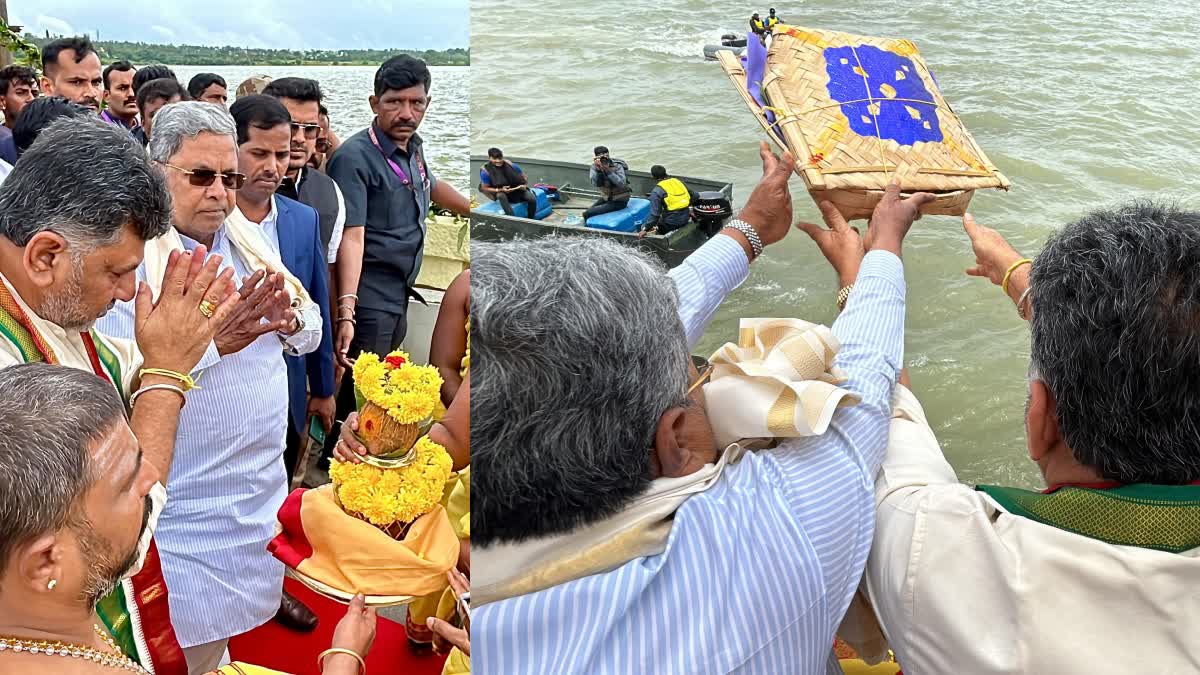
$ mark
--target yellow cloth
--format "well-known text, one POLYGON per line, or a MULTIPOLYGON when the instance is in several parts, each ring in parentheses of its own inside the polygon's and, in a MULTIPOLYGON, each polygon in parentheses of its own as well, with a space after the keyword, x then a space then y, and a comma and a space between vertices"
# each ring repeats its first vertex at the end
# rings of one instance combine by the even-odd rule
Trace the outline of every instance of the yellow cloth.
POLYGON ((839 663, 845 675, 897 675, 900 671, 900 666, 895 663, 883 663, 872 666, 861 660, 857 659, 840 659, 839 663))
MULTIPOLYGON (((446 510, 451 525, 460 540, 469 538, 470 516, 470 466, 459 472, 452 473, 445 485, 442 505, 446 510)), ((453 592, 447 582, 441 590, 414 600, 409 606, 409 614, 413 622, 422 626, 431 615, 448 621, 455 611, 453 592), (445 599, 448 595, 450 599, 449 609, 445 611, 445 599)))
POLYGON ((331 484, 305 492, 300 510, 304 533, 314 553, 299 564, 298 572, 345 592, 384 596, 421 596, 440 592, 447 584, 445 573, 457 564, 460 544, 441 505, 415 520, 403 541, 397 541, 371 524, 347 514, 335 503, 331 484))
MULTIPOLYGON (((236 207, 224 223, 225 230, 234 251, 251 271, 265 270, 269 273, 282 273, 285 279, 284 286, 292 299, 292 306, 300 309, 314 304, 301 282, 291 274, 265 238, 260 225, 249 222, 236 207)), ((156 300, 159 294, 170 252, 184 249, 180 234, 172 227, 166 234, 146 242, 144 263, 147 281, 156 300)))
POLYGON ((470 658, 464 654, 457 648, 453 648, 450 653, 444 665, 442 675, 469 675, 470 671, 470 658))
POLYGON ((466 350, 460 366, 460 376, 465 378, 469 372, 470 364, 470 319, 468 315, 465 326, 466 332, 466 350))
POLYGON ((829 328, 796 319, 741 319, 738 344, 726 343, 709 358, 713 368, 711 379, 704 387, 707 411, 719 446, 755 438, 780 438, 819 435, 826 431, 836 408, 857 404, 860 398, 837 385, 845 381, 845 374, 832 365, 840 344, 829 328))
POLYGON ((290 674, 241 662, 234 662, 218 669, 215 673, 222 675, 290 675, 290 674))

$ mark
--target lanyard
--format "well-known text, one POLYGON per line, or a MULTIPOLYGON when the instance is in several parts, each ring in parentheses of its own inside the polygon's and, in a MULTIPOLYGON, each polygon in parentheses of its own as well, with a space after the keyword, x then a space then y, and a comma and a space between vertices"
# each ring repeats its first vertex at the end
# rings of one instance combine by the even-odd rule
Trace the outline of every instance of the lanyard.
MULTIPOLYGON (((379 151, 393 172, 400 180, 404 186, 415 192, 411 181, 403 169, 383 150, 374 130, 374 123, 368 129, 369 136, 372 143, 379 151)), ((417 155, 417 165, 421 175, 422 186, 427 195, 429 190, 429 182, 423 160, 419 152, 417 155)))

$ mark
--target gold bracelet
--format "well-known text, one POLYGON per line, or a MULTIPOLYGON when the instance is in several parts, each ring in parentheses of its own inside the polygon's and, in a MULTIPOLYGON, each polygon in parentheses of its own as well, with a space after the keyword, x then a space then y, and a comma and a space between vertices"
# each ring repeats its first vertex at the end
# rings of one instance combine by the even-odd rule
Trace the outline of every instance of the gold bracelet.
POLYGON ((152 368, 143 368, 139 373, 139 377, 144 377, 147 375, 156 375, 175 380, 181 383, 184 393, 193 389, 200 389, 193 378, 189 375, 166 369, 152 368))
POLYGON ((1001 286, 1002 286, 1002 290, 1007 296, 1008 292, 1008 286, 1011 276, 1016 269, 1025 264, 1032 264, 1032 260, 1028 258, 1023 258, 1013 263, 1007 270, 1003 278, 1001 286))
POLYGON ((853 289, 854 284, 850 284, 839 290, 837 297, 837 306, 840 311, 844 310, 846 304, 847 304, 849 296, 853 289))
POLYGON ((332 647, 318 654, 317 660, 319 669, 323 670, 323 661, 328 655, 335 654, 345 654, 351 656, 356 659, 360 666, 360 675, 365 675, 366 671, 365 661, 362 656, 349 649, 332 647))

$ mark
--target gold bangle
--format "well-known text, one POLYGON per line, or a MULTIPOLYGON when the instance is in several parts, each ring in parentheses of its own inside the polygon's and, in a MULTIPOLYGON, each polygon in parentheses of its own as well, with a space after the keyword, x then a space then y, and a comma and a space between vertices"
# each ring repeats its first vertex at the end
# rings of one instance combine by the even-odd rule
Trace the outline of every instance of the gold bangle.
POLYGON ((318 654, 317 660, 319 669, 324 670, 323 661, 328 655, 335 654, 345 654, 354 657, 360 666, 360 675, 365 675, 366 671, 365 661, 362 656, 349 649, 332 647, 318 654))
POLYGON ((839 290, 836 301, 839 312, 840 311, 844 310, 846 304, 847 304, 849 296, 853 289, 854 284, 852 283, 839 290))
POLYGON ((139 377, 144 377, 147 375, 156 375, 175 380, 181 383, 184 393, 193 389, 200 389, 193 378, 189 375, 166 369, 152 368, 143 368, 139 373, 139 377))
POLYGON ((1001 286, 1002 286, 1002 290, 1007 296, 1008 292, 1008 286, 1011 276, 1016 269, 1025 264, 1032 264, 1032 260, 1028 258, 1023 258, 1013 263, 1007 270, 1003 278, 1001 286))

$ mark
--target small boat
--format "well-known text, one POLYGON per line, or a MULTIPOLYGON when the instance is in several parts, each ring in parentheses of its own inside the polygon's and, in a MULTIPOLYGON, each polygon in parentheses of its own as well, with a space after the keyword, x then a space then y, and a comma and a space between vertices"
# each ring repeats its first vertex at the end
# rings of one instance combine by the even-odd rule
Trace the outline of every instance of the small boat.
MULTIPOLYGON (((591 219, 588 226, 583 225, 582 213, 600 198, 599 191, 589 180, 590 164, 573 163, 515 157, 507 157, 510 161, 519 165, 538 199, 536 219, 525 218, 526 203, 515 204, 513 216, 504 214, 499 204, 480 191, 478 200, 482 205, 472 210, 471 239, 481 241, 502 241, 520 238, 538 238, 550 236, 598 236, 652 253, 670 267, 675 267, 723 227, 725 220, 732 216, 732 185, 721 181, 673 176, 698 193, 700 199, 692 205, 692 220, 685 226, 665 235, 651 234, 638 238, 638 230, 650 211, 647 197, 658 182, 647 172, 629 170, 626 175, 633 194, 628 208, 591 219)), ((471 156, 471 176, 476 177, 487 160, 486 155, 471 156)))
POLYGON ((740 57, 745 55, 747 43, 747 37, 740 37, 736 34, 732 33, 722 35, 720 45, 705 45, 703 48, 703 54, 706 60, 712 60, 714 61, 718 59, 717 53, 721 51, 731 51, 736 56, 740 57))

